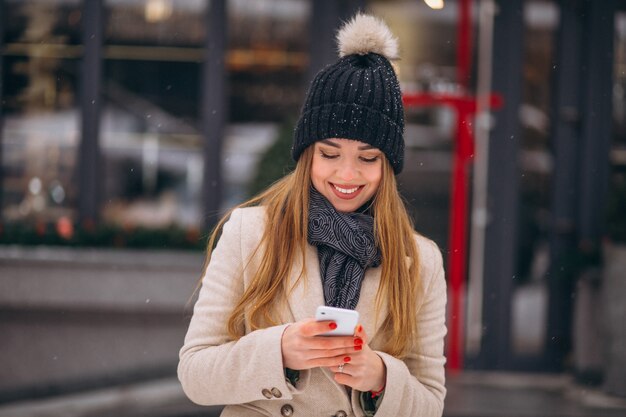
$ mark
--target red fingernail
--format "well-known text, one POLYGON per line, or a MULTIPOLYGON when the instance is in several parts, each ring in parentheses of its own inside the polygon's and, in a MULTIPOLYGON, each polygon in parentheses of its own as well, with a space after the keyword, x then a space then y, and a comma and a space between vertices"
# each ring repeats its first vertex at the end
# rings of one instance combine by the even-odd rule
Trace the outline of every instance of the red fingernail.
POLYGON ((333 330, 337 328, 337 324, 333 322, 332 321, 329 325, 330 329, 334 329, 333 330))
POLYGON ((360 345, 355 345, 354 348, 357 352, 358 351, 362 350, 362 346, 360 345))
POLYGON ((344 357, 344 362, 346 362, 346 363, 351 361, 351 358, 349 356, 345 356, 347 357, 344 357))
POLYGON ((357 345, 361 345, 363 344, 363 340, 359 338, 355 338, 354 342, 356 346, 357 345))
POLYGON ((358 325, 357 330, 357 332, 362 332, 363 329, 361 325, 358 325))

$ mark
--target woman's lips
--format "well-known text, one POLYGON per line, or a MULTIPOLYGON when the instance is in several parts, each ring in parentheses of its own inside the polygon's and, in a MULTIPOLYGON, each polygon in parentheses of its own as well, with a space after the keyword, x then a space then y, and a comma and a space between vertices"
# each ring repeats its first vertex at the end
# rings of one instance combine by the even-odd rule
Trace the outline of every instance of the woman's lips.
POLYGON ((339 198, 346 200, 351 200, 358 196, 364 187, 363 185, 359 186, 360 185, 337 185, 330 182, 330 187, 335 195, 339 198))

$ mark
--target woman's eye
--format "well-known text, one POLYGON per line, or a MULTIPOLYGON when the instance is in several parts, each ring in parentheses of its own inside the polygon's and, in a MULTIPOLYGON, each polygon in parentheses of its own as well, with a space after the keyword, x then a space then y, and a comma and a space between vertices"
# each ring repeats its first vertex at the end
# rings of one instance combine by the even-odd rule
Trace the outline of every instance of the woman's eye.
POLYGON ((330 154, 328 154, 322 151, 320 154, 323 157, 321 158, 330 159, 334 159, 338 157, 338 155, 330 154))
POLYGON ((376 162, 379 158, 379 156, 374 156, 376 157, 367 158, 369 157, 361 157, 361 159, 363 162, 370 163, 376 162))

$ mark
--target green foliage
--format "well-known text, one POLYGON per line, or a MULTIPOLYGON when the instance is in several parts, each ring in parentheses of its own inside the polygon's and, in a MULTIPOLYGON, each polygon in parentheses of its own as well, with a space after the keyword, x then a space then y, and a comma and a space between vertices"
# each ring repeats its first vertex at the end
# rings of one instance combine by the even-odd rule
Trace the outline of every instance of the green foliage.
POLYGON ((295 162, 291 159, 291 148, 294 128, 292 123, 284 123, 279 130, 277 139, 267 150, 265 154, 259 160, 254 178, 249 188, 249 197, 253 196, 267 188, 267 187, 293 170, 295 166, 295 162))
POLYGON ((168 249, 179 249, 204 250, 206 243, 206 238, 200 235, 196 229, 186 229, 174 226, 161 229, 152 229, 140 227, 123 227, 108 225, 103 225, 92 227, 81 227, 74 225, 71 235, 60 233, 54 224, 47 224, 14 223, 0 225, 0 245, 45 245, 83 247, 110 247, 168 249))

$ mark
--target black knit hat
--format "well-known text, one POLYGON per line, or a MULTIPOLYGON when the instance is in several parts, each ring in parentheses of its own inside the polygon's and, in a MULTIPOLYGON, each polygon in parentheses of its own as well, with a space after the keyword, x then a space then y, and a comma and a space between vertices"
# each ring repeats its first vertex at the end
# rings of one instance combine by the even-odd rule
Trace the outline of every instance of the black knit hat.
POLYGON ((397 41, 383 22, 371 16, 359 14, 344 26, 337 35, 340 53, 340 58, 337 62, 322 69, 313 80, 309 90, 295 131, 292 155, 296 162, 307 147, 317 141, 329 138, 355 139, 371 145, 381 150, 390 162, 396 174, 401 173, 404 156, 404 116, 400 86, 390 60, 397 57, 397 41))

